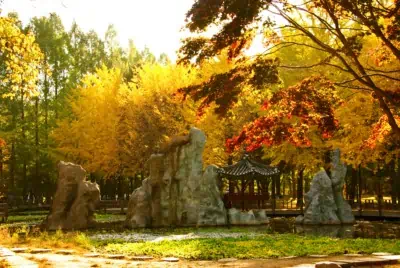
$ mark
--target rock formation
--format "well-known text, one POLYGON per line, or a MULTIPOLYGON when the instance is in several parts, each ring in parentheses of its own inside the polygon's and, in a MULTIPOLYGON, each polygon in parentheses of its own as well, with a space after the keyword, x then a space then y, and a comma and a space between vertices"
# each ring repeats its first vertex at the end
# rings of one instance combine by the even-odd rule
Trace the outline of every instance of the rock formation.
POLYGON ((199 225, 197 226, 214 225, 226 225, 226 211, 217 186, 217 181, 218 175, 216 166, 209 166, 203 174, 203 166, 202 155, 206 140, 205 134, 200 129, 192 128, 188 137, 182 137, 176 142, 173 141, 165 146, 162 154, 153 154, 150 158, 147 163, 150 172, 149 177, 142 181, 142 185, 132 193, 129 203, 126 222, 126 226, 133 228, 139 227, 182 226, 199 225))
POLYGON ((232 208, 228 210, 228 215, 229 223, 232 225, 255 225, 268 224, 270 219, 267 217, 266 212, 265 210, 259 210, 241 211, 235 208, 232 208))
POLYGON ((344 181, 346 174, 346 165, 340 161, 340 151, 337 149, 331 152, 331 160, 330 177, 325 170, 320 171, 316 173, 312 181, 310 191, 305 196, 305 204, 306 206, 304 216, 298 216, 295 223, 312 224, 330 224, 353 223, 355 220, 350 206, 343 197, 343 191, 344 181))
POLYGON ((64 229, 81 229, 90 227, 95 223, 94 218, 94 213, 96 206, 100 199, 100 191, 98 185, 85 180, 86 178, 86 171, 81 166, 61 161, 58 165, 59 173, 57 188, 53 201, 50 213, 44 223, 49 230, 64 229))
POLYGON ((343 196, 343 190, 347 168, 345 164, 340 161, 340 151, 341 150, 337 149, 332 152, 331 160, 332 158, 331 169, 331 176, 333 189, 333 193, 335 201, 337 208, 338 217, 341 222, 346 224, 355 222, 355 219, 351 207, 348 203, 343 196))

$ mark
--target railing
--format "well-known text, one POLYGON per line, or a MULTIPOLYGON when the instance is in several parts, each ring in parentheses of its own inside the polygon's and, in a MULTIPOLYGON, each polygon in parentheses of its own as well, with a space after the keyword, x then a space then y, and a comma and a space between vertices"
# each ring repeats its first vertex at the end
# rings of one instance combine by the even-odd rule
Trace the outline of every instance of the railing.
POLYGON ((121 209, 122 214, 123 213, 125 208, 128 206, 128 200, 101 200, 98 205, 97 208, 98 210, 102 210, 107 213, 107 209, 117 208, 121 209))
MULTIPOLYGON (((263 209, 286 210, 302 210, 297 205, 297 200, 292 198, 286 199, 282 198, 273 200, 271 195, 253 193, 255 194, 245 193, 244 194, 238 193, 226 193, 223 199, 226 207, 229 208, 233 207, 246 210, 253 209, 263 209)), ((361 205, 361 210, 375 210, 379 211, 386 210, 400 210, 400 204, 392 204, 392 199, 381 199, 381 203, 374 199, 363 199, 361 205)), ((346 200, 351 206, 353 210, 360 210, 360 205, 357 200, 346 200)))

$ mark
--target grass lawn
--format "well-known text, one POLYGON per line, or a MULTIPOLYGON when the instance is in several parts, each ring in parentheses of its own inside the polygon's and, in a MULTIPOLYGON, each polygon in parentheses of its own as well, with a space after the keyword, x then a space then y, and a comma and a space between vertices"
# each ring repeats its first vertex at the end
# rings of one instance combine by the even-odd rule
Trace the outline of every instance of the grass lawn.
POLYGON ((288 256, 306 256, 312 254, 318 254, 337 255, 345 253, 371 253, 379 251, 392 253, 396 254, 400 254, 400 241, 396 240, 364 239, 338 239, 323 237, 304 237, 293 234, 272 234, 256 237, 227 238, 217 239, 196 239, 177 241, 162 241, 157 243, 151 242, 127 243, 111 242, 98 244, 98 249, 110 253, 120 253, 132 255, 150 255, 159 257, 170 256, 174 256, 189 259, 195 259, 212 260, 232 257, 242 259, 267 258, 272 258, 288 256))
POLYGON ((64 233, 60 231, 52 233, 45 232, 30 234, 25 242, 19 242, 16 235, 12 236, 4 229, 0 233, 0 238, 4 246, 13 247, 44 247, 60 249, 61 248, 74 249, 78 252, 96 251, 103 253, 134 255, 150 255, 154 257, 160 257, 173 256, 193 260, 214 260, 233 257, 241 259, 274 258, 288 256, 306 256, 312 254, 320 254, 337 255, 345 253, 362 253, 385 252, 400 254, 400 241, 393 239, 343 239, 323 237, 304 236, 293 234, 280 234, 268 233, 265 228, 258 231, 254 228, 238 227, 232 229, 222 228, 208 228, 202 229, 190 228, 170 229, 127 231, 123 234, 142 233, 149 233, 162 235, 173 234, 184 234, 193 233, 200 234, 204 232, 212 233, 231 232, 241 233, 239 237, 215 238, 199 238, 173 241, 165 240, 158 242, 129 242, 112 238, 105 240, 93 238, 93 234, 106 233, 113 233, 108 231, 96 232, 92 231, 82 232, 70 232, 64 233), (251 235, 257 232, 257 236, 251 235))
MULTIPOLYGON (((49 212, 44 210, 42 211, 37 211, 21 212, 10 214, 8 217, 7 224, 12 225, 16 223, 23 223, 30 224, 39 223, 43 221, 47 216, 49 212)), ((106 213, 95 213, 96 221, 101 222, 105 222, 122 221, 124 220, 126 216, 125 215, 106 213)))

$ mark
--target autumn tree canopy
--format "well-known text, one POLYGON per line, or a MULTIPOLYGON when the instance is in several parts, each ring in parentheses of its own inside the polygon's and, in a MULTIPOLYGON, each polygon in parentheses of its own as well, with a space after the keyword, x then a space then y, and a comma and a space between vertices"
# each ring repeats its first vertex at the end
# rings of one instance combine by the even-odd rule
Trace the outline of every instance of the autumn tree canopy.
POLYGON ((2 96, 14 97, 17 92, 23 92, 24 95, 29 96, 37 94, 36 88, 36 84, 40 70, 43 55, 38 45, 35 41, 35 36, 31 33, 26 34, 18 27, 16 18, 6 17, 0 17, 0 54, 2 61, 1 65, 2 73, 1 78, 2 96))
MULTIPOLYGON (((199 62, 217 54, 226 49, 233 60, 241 61, 256 65, 247 69, 246 77, 258 76, 252 79, 264 84, 276 82, 270 75, 272 69, 312 69, 321 66, 327 66, 335 68, 347 74, 347 78, 334 81, 334 85, 362 91, 371 92, 378 102, 385 117, 393 132, 399 137, 400 131, 397 120, 398 112, 398 87, 399 33, 399 1, 334 1, 326 0, 299 2, 295 1, 240 1, 236 0, 226 1, 222 0, 218 1, 198 0, 187 13, 187 27, 191 32, 200 33, 206 32, 210 27, 216 27, 220 30, 210 38, 197 36, 186 39, 180 50, 181 56, 181 62, 189 62, 192 58, 199 62), (289 46, 307 47, 325 53, 326 57, 319 61, 301 66, 293 65, 287 66, 279 64, 279 60, 271 60, 271 56, 274 52, 289 46), (363 47, 363 41, 371 35, 380 41, 374 57, 377 61, 373 64, 361 60, 361 51, 363 47), (242 53, 251 43, 257 34, 263 34, 266 51, 250 59, 242 53), (294 34, 305 37, 306 42, 287 41, 284 34, 284 29, 294 29, 294 34), (321 32, 326 36, 331 38, 321 38, 321 32), (266 72, 257 71, 257 66, 266 72)), ((237 73, 232 72, 213 79, 222 81, 222 77, 231 84, 224 83, 225 87, 214 87, 210 95, 219 96, 224 100, 224 105, 231 105, 231 100, 239 93, 238 84, 243 82, 237 73), (226 87, 230 87, 230 97, 226 97, 226 87)), ((187 93, 199 95, 198 91, 188 89, 187 93)))

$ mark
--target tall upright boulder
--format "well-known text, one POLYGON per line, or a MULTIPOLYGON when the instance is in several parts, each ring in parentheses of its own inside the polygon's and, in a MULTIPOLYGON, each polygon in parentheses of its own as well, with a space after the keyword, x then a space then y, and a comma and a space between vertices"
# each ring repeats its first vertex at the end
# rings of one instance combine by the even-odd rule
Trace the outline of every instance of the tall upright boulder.
POLYGON ((346 165, 340 161, 340 150, 336 148, 331 154, 331 176, 333 192, 335 201, 337 208, 338 217, 342 223, 353 223, 355 220, 351 207, 348 202, 344 199, 343 192, 343 188, 344 186, 347 169, 346 165))
POLYGON ((337 215, 337 207, 333 193, 332 188, 332 182, 331 180, 325 171, 320 171, 314 176, 310 190, 305 196, 305 200, 306 210, 305 208, 303 223, 306 224, 339 224, 341 223, 337 215))
POLYGON ((100 193, 99 186, 95 183, 90 182, 86 180, 86 171, 79 165, 61 161, 58 165, 58 171, 59 169, 57 188, 53 201, 50 213, 44 223, 49 230, 64 229, 84 229, 93 226, 95 222, 94 217, 94 213, 96 206, 100 199, 100 193))
POLYGON ((346 165, 340 161, 340 150, 336 149, 331 152, 330 159, 331 159, 330 176, 324 169, 316 173, 312 181, 310 191, 305 196, 305 207, 304 216, 297 217, 296 222, 306 224, 330 224, 353 223, 355 219, 350 206, 344 198, 343 195, 343 189, 346 172, 346 165))
POLYGON ((203 225, 221 225, 226 224, 226 212, 217 185, 217 176, 216 167, 210 166, 203 174, 203 166, 202 155, 206 140, 205 134, 200 130, 192 127, 188 136, 182 136, 173 138, 170 143, 166 145, 160 154, 155 154, 151 156, 147 163, 150 171, 149 177, 142 182, 142 186, 135 190, 132 194, 129 202, 126 222, 126 226, 133 228, 138 227, 182 226, 203 225))

